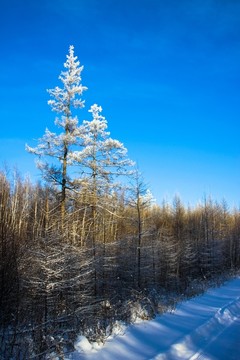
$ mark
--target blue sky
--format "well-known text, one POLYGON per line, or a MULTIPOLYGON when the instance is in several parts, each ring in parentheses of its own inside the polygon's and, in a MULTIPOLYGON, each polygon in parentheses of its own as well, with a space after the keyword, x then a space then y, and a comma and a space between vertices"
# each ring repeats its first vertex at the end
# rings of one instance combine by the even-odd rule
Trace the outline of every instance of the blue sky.
MULTIPOLYGON (((240 206, 240 105, 240 1, 236 0, 92 0, 3 0, 1 4, 0 25, 2 54, 0 58, 0 97, 1 101, 0 164, 6 163, 11 167, 16 164, 22 174, 29 172, 34 179, 38 177, 33 156, 25 152, 25 143, 35 147, 34 139, 42 137, 46 127, 55 132, 54 120, 55 115, 47 104, 49 96, 45 90, 59 85, 58 79, 70 45, 75 45, 75 52, 84 68, 81 82, 89 88, 84 94, 87 109, 94 103, 101 105, 108 122, 111 136, 123 142, 128 149, 130 158, 137 162, 146 182, 159 203, 165 198, 170 201, 175 194, 179 194, 184 203, 194 205, 206 195, 210 195, 216 200, 226 199, 230 206, 240 206)), ((86 111, 79 111, 78 116, 80 121, 86 118, 86 111)))

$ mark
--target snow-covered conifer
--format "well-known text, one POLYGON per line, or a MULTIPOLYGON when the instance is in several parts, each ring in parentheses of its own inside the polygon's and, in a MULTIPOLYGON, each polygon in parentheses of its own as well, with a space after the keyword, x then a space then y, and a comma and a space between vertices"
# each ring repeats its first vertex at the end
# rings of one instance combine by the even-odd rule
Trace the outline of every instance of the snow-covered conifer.
POLYGON ((98 190, 98 193, 106 191, 106 188, 111 189, 117 185, 116 181, 117 177, 124 175, 129 175, 131 172, 131 168, 134 164, 127 156, 127 150, 121 142, 110 137, 110 132, 107 131, 108 124, 104 116, 101 115, 102 107, 95 104, 91 106, 89 111, 92 115, 92 120, 90 121, 85 120, 79 128, 79 138, 81 149, 80 151, 75 151, 70 154, 70 157, 74 164, 80 166, 81 178, 76 181, 80 184, 85 184, 94 191, 98 190))
POLYGON ((40 158, 37 163, 38 168, 42 171, 43 177, 61 189, 61 201, 63 214, 65 207, 66 191, 69 187, 71 182, 70 181, 68 172, 68 168, 71 163, 70 155, 72 150, 72 146, 77 143, 77 137, 79 133, 78 126, 78 118, 72 114, 73 108, 80 108, 84 107, 84 102, 81 98, 82 93, 87 89, 81 82, 81 75, 83 68, 74 53, 74 47, 70 46, 66 62, 63 64, 67 71, 62 71, 59 78, 62 84, 61 88, 57 86, 53 89, 47 90, 52 98, 48 102, 54 112, 61 114, 61 118, 57 117, 55 120, 55 125, 61 130, 60 133, 54 133, 47 129, 43 137, 39 139, 39 145, 34 148, 27 145, 26 148, 27 151, 36 155, 40 158))

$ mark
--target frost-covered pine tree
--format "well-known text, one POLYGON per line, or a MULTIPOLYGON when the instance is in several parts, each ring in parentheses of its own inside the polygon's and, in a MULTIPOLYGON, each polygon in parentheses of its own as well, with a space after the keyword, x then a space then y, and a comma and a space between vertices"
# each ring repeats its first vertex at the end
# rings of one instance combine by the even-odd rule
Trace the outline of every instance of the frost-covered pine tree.
POLYGON ((78 118, 72 114, 73 108, 80 108, 84 107, 84 102, 81 98, 82 93, 88 88, 81 84, 81 75, 83 68, 78 60, 77 56, 74 56, 74 47, 70 46, 66 62, 63 64, 67 71, 62 71, 59 77, 63 87, 56 87, 48 91, 52 99, 48 101, 53 111, 61 115, 61 117, 56 117, 55 123, 62 132, 56 133, 46 129, 44 136, 39 141, 39 145, 34 148, 26 146, 27 151, 38 156, 37 166, 41 171, 44 178, 55 186, 60 187, 61 195, 61 204, 62 216, 64 217, 66 197, 66 190, 71 187, 71 181, 69 175, 68 168, 72 161, 70 157, 73 147, 76 143, 79 132, 78 125, 78 118))
POLYGON ((134 164, 127 156, 127 150, 121 142, 110 137, 110 132, 107 131, 108 126, 107 121, 104 116, 101 115, 102 107, 95 104, 91 106, 89 111, 92 115, 92 120, 90 121, 84 120, 82 125, 79 128, 79 144, 82 150, 71 152, 70 157, 75 165, 79 166, 81 177, 76 182, 81 188, 86 186, 91 191, 93 198, 98 194, 102 194, 114 189, 118 186, 117 179, 122 176, 131 174, 131 168, 134 164))

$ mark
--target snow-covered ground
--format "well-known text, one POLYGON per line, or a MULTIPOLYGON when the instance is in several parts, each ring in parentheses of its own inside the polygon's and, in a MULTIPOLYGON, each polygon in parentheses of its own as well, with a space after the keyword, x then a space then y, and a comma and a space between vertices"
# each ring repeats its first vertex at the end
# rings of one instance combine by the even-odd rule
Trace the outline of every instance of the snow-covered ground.
POLYGON ((235 360, 240 359, 240 277, 226 283, 222 287, 209 290, 203 295, 182 303, 177 306, 176 310, 157 317, 153 320, 132 325, 126 328, 124 334, 109 338, 105 345, 96 350, 96 346, 89 344, 86 338, 79 338, 76 344, 76 351, 66 358, 70 360, 148 360, 175 360, 190 359, 235 360))

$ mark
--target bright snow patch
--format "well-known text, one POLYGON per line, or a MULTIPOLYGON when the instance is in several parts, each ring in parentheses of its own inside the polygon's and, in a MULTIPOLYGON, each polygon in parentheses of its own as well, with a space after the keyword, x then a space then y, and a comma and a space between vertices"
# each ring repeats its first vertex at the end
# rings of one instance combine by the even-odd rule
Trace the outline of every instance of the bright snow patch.
POLYGON ((174 312, 168 313, 157 317, 153 320, 132 325, 126 328, 122 335, 114 337, 110 337, 104 346, 98 351, 84 338, 83 345, 79 348, 81 352, 76 351, 66 359, 79 360, 173 360, 198 360, 208 359, 217 360, 235 360, 239 359, 240 329, 240 278, 230 281, 220 288, 209 289, 204 295, 179 304, 174 312))
POLYGON ((82 352, 86 352, 86 353, 92 350, 93 348, 93 346, 89 343, 88 339, 84 336, 79 336, 74 346, 77 351, 82 352))

